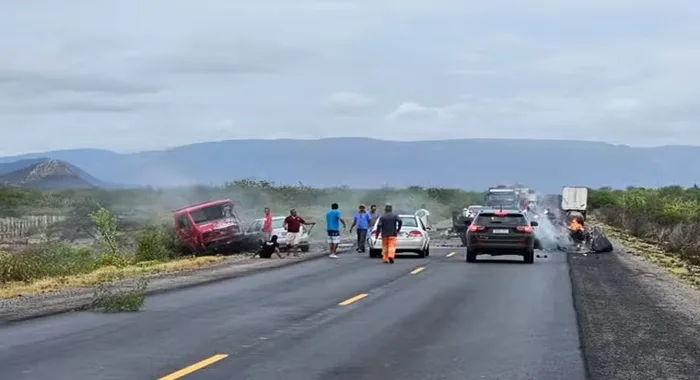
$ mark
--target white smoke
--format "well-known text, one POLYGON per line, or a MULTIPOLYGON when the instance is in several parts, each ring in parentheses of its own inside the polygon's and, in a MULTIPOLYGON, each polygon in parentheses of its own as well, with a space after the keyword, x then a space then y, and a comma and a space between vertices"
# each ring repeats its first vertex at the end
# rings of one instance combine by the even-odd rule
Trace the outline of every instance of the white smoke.
POLYGON ((536 233, 537 237, 540 241, 543 250, 554 250, 558 249, 561 239, 561 234, 553 224, 545 217, 539 217, 537 221, 538 221, 538 225, 536 228, 536 233))
MULTIPOLYGON (((556 250, 562 247, 568 246, 573 243, 568 233, 563 231, 553 224, 544 212, 547 207, 551 205, 538 204, 535 214, 537 215, 537 219, 538 225, 535 230, 543 250, 556 250)), ((545 198, 540 194, 537 194, 537 198, 541 200, 545 198)))

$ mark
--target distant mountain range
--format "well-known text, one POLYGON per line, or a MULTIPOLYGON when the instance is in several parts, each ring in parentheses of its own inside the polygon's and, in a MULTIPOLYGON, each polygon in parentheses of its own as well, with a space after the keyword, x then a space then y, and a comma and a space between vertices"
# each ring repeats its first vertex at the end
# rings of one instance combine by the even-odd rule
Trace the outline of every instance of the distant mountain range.
MULTIPOLYGON (((491 185, 505 183, 524 183, 543 191, 557 191, 562 185, 580 185, 592 187, 662 186, 673 184, 691 186, 700 180, 700 147, 670 146, 651 148, 636 148, 597 142, 541 140, 472 139, 408 142, 383 141, 363 138, 335 138, 316 140, 236 140, 195 144, 159 151, 121 154, 105 150, 87 149, 52 151, 0 158, 0 180, 18 170, 29 170, 29 166, 48 160, 63 162, 72 173, 90 186, 106 187, 141 186, 167 187, 197 184, 219 184, 239 178, 254 178, 270 180, 280 184, 302 184, 314 186, 349 186, 355 188, 371 188, 387 185, 401 187, 413 185, 451 187, 481 190, 491 185)), ((9 183, 22 176, 14 173, 9 183)))

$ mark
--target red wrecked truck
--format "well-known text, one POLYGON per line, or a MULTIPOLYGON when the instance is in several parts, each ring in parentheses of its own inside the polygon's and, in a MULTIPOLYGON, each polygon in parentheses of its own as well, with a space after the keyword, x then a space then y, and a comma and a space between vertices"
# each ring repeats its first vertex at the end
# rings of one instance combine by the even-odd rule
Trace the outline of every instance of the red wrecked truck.
POLYGON ((181 208, 174 211, 174 217, 175 229, 178 235, 187 248, 194 253, 200 253, 212 250, 227 249, 241 250, 245 248, 247 240, 241 229, 241 221, 234 211, 234 204, 231 200, 225 199, 196 204, 181 208))

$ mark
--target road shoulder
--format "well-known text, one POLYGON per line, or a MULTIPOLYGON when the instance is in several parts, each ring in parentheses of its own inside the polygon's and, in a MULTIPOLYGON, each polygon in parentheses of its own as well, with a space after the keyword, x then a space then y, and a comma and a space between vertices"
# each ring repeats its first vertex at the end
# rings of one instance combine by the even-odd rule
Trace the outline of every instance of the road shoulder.
POLYGON ((697 338, 700 334, 700 292, 672 275, 666 270, 645 261, 630 253, 618 242, 614 242, 616 251, 608 254, 570 254, 569 259, 575 304, 578 315, 581 340, 591 380, 633 379, 637 380, 666 379, 697 379, 700 372, 700 342, 697 338))
MULTIPOLYGON (((278 259, 264 260, 258 259, 225 261, 209 267, 179 272, 158 274, 144 277, 149 280, 145 294, 149 295, 182 289, 230 279, 242 276, 292 265, 324 257, 325 253, 308 253, 297 258, 291 257, 282 260, 278 259)), ((69 312, 82 310, 90 306, 94 298, 95 287, 64 289, 58 291, 0 300, 0 325, 3 324, 69 312)), ((128 286, 138 279, 129 279, 112 283, 117 287, 128 286)))

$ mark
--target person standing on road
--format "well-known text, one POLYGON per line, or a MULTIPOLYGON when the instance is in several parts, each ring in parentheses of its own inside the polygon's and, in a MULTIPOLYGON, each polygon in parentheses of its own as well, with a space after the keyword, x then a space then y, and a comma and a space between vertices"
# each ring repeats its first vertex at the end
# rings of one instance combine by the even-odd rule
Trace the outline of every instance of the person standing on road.
POLYGON ((369 230, 370 233, 374 226, 378 218, 377 206, 374 204, 373 203, 370 207, 370 213, 369 211, 370 217, 370 221, 369 225, 371 226, 369 228, 370 232, 369 230))
POLYGON ((402 227, 402 222, 398 215, 394 214, 392 205, 388 204, 385 207, 385 213, 378 219, 376 235, 382 239, 382 245, 383 263, 394 263, 396 248, 396 242, 398 234, 402 227))
POLYGON ((339 209, 339 205, 337 203, 333 203, 330 210, 326 213, 327 234, 327 238, 329 246, 330 253, 329 258, 338 258, 337 253, 337 249, 340 242, 340 227, 341 223, 344 231, 346 228, 346 224, 340 215, 342 215, 339 209))
POLYGON ((365 252, 365 245, 367 238, 367 233, 370 226, 371 215, 365 210, 365 205, 360 205, 358 211, 353 218, 353 222, 350 228, 349 232, 352 233, 353 228, 357 228, 357 247, 356 251, 359 253, 365 252))
POLYGON ((295 256, 299 256, 298 252, 301 234, 301 225, 313 225, 316 223, 308 223, 302 218, 297 215, 297 211, 294 209, 290 209, 290 215, 286 217, 284 221, 283 226, 286 231, 286 242, 288 250, 286 255, 289 256, 291 252, 295 256))
POLYGON ((263 234, 266 242, 271 240, 273 230, 272 225, 272 216, 271 211, 269 207, 264 208, 264 215, 262 229, 263 234))

